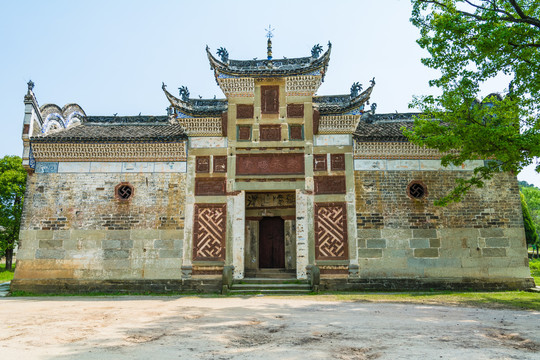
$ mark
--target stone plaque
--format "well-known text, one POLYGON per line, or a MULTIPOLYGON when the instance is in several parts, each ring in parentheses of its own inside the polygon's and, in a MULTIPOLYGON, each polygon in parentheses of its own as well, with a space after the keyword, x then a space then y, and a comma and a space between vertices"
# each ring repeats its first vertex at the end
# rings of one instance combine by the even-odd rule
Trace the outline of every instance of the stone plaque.
POLYGON ((210 167, 210 157, 208 156, 197 156, 196 159, 196 172, 199 173, 209 173, 210 167))
POLYGON ((217 177, 215 178, 195 178, 195 195, 225 195, 226 191, 226 177, 217 177))
POLYGON ((347 228, 346 203, 315 203, 315 254, 316 260, 344 260, 348 259, 347 233, 347 228))
POLYGON ((288 104, 287 107, 287 117, 292 118, 303 118, 304 116, 304 104, 288 104))
POLYGON ((260 125, 260 140, 263 141, 280 141, 281 139, 281 125, 260 125))
POLYGON ((345 170, 345 159, 344 154, 331 154, 331 170, 334 171, 340 171, 345 170))
POLYGON ((193 244, 193 260, 214 261, 221 261, 225 259, 226 220, 226 204, 194 204, 194 211, 193 244))
POLYGON ((252 119, 254 115, 254 107, 253 105, 241 104, 236 105, 237 119, 252 119))
POLYGON ((245 126, 238 126, 238 140, 244 141, 248 141, 251 140, 251 126, 247 125, 243 125, 245 126))
POLYGON ((290 140, 303 140, 303 129, 302 125, 290 125, 289 129, 290 131, 290 140))
POLYGON ((283 175, 304 174, 304 153, 294 153, 290 154, 238 154, 236 157, 236 175, 283 175))
POLYGON ((327 171, 327 155, 325 154, 314 154, 313 157, 313 163, 314 171, 327 171))
POLYGON ((279 113, 279 86, 261 86, 261 110, 263 114, 275 114, 279 113))
POLYGON ((214 156, 213 159, 213 172, 216 173, 223 173, 227 172, 227 156, 214 156))
POLYGON ((294 208, 296 195, 292 191, 287 193, 246 193, 246 209, 260 209, 283 208, 294 208))
POLYGON ((314 176, 314 186, 315 194, 345 194, 346 190, 346 180, 345 176, 314 176))

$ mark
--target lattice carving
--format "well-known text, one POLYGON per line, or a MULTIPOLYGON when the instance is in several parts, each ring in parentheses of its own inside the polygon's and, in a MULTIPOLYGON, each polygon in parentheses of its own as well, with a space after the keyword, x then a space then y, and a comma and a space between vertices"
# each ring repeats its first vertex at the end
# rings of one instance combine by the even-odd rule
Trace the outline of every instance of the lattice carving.
POLYGON ((346 203, 315 203, 315 255, 317 260, 341 260, 348 259, 347 232, 346 203))
POLYGON ((193 246, 193 260, 216 261, 220 261, 225 259, 225 246, 226 224, 226 204, 194 204, 194 211, 193 246))
POLYGON ((355 131, 359 120, 361 115, 343 115, 341 116, 321 116, 319 121, 318 132, 320 134, 350 134, 355 131))
POLYGON ((287 96, 313 96, 320 86, 321 84, 321 76, 315 76, 305 75, 307 76, 302 76, 286 77, 286 83, 285 88, 287 96))
POLYGON ((354 147, 354 158, 357 159, 439 159, 447 153, 441 153, 437 150, 420 147, 411 143, 405 142, 355 142, 354 147))
POLYGON ((184 129, 189 136, 222 136, 222 117, 218 118, 178 118, 177 121, 184 129))
POLYGON ((226 96, 237 97, 253 97, 255 87, 253 78, 218 78, 217 80, 221 89, 226 96))
POLYGON ((174 143, 33 143, 32 148, 33 154, 36 160, 41 162, 54 161, 102 161, 106 162, 129 161, 186 161, 186 141, 174 143))

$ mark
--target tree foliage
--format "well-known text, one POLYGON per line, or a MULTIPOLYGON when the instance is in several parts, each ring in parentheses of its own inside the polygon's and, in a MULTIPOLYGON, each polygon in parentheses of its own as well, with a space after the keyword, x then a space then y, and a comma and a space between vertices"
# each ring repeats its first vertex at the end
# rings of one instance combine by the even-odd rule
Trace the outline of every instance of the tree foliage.
POLYGON ((523 216, 526 239, 527 244, 538 246, 540 243, 539 237, 534 223, 533 222, 527 203, 523 194, 520 192, 521 203, 522 207, 523 216))
MULTIPOLYGON (((455 201, 460 201, 470 188, 483 186, 485 181, 498 172, 510 172, 517 173, 524 167, 532 163, 540 154, 540 1, 529 0, 412 0, 413 6, 411 21, 420 31, 419 45, 428 51, 430 56, 421 60, 427 66, 440 71, 441 77, 430 81, 430 86, 440 88, 441 95, 416 96, 410 106, 421 109, 422 114, 416 118, 414 131, 403 130, 410 141, 418 145, 437 149, 445 154, 442 158, 442 165, 459 165, 468 160, 485 160, 484 165, 475 169, 473 176, 467 179, 458 179, 454 190, 435 203, 442 205, 455 201), (512 79, 507 89, 498 89, 503 95, 495 94, 488 96, 482 101, 478 100, 481 86, 488 80, 502 74, 509 75, 512 79)), ((540 165, 535 169, 540 172, 540 165)))
POLYGON ((0 160, 0 251, 4 253, 6 257, 6 269, 11 270, 13 250, 18 240, 26 180, 26 172, 22 166, 22 161, 20 157, 16 156, 6 156, 0 160))

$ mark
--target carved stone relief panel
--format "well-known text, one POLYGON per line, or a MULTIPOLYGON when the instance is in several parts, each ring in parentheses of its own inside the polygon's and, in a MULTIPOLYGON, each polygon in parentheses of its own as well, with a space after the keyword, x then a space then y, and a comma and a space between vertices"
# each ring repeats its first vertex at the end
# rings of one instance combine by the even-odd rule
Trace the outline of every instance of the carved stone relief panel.
POLYGON ((304 138, 303 130, 303 126, 301 125, 291 124, 289 127, 289 136, 290 140, 303 140, 304 138))
POLYGON ((315 203, 315 256, 317 260, 344 260, 348 259, 347 228, 346 203, 315 203))
POLYGON ((226 173, 227 171, 227 156, 214 156, 213 159, 213 172, 216 173, 226 173))
POLYGON ((261 110, 263 114, 275 114, 279 113, 279 86, 261 86, 261 110))
POLYGON ((346 194, 346 181, 345 176, 314 176, 314 188, 315 194, 346 194))
POLYGON ((226 195, 226 177, 220 177, 204 178, 196 177, 195 180, 195 195, 199 196, 210 195, 226 195))
POLYGON ((327 171, 327 154, 314 154, 313 157, 313 162, 314 171, 327 171))
POLYGON ((251 126, 247 125, 240 125, 242 126, 238 126, 238 132, 237 136, 238 140, 243 141, 250 141, 251 139, 251 126))
POLYGON ((193 244, 193 260, 212 261, 221 261, 225 259, 226 217, 226 204, 194 204, 194 211, 193 244))
POLYGON ((246 193, 246 209, 266 209, 289 208, 295 208, 296 194, 293 192, 279 193, 275 193, 246 193))
POLYGON ((238 119, 249 119, 253 118, 254 114, 254 107, 253 105, 245 104, 239 104, 236 106, 237 118, 238 119))
POLYGON ((287 107, 287 117, 292 118, 303 118, 304 116, 304 104, 288 104, 287 107))
POLYGON ((281 139, 281 125, 260 125, 260 140, 263 141, 280 141, 281 139))
POLYGON ((334 171, 344 171, 345 169, 345 158, 344 154, 331 154, 331 170, 334 171))
POLYGON ((290 154, 238 154, 236 161, 236 175, 271 175, 304 174, 304 153, 294 153, 290 154))
POLYGON ((210 157, 208 156, 197 156, 196 159, 196 172, 199 173, 209 173, 210 167, 210 157))

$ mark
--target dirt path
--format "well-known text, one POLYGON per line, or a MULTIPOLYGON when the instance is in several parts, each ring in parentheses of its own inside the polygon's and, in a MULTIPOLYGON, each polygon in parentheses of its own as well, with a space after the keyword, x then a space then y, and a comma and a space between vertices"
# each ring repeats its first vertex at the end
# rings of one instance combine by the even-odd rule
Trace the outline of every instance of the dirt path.
POLYGON ((433 359, 540 359, 540 312, 534 312, 397 304, 330 302, 301 299, 260 297, 214 298, 176 297, 145 297, 87 298, 70 297, 66 298, 0 298, 0 354, 7 359, 253 359, 433 359))

